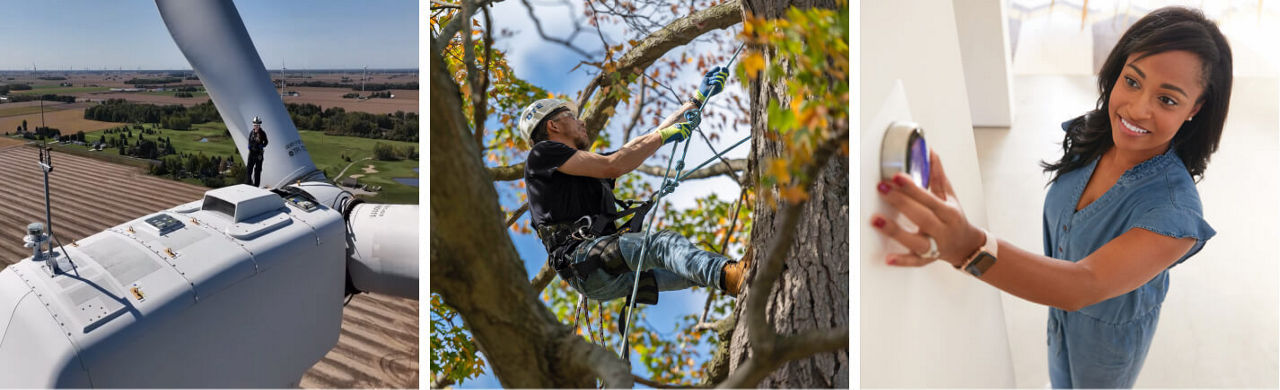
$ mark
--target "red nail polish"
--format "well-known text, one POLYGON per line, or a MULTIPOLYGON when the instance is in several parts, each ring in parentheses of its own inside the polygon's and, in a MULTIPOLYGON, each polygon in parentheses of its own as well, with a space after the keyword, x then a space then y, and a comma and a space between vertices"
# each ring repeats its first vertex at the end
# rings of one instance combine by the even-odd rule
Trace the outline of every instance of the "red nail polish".
POLYGON ((896 175, 893 179, 896 184, 900 186, 906 186, 908 185, 908 181, 905 177, 900 175, 896 175))
POLYGON ((886 220, 880 217, 874 217, 873 220, 873 225, 877 228, 882 228, 886 225, 886 220))
POLYGON ((896 259, 891 258, 886 262, 890 265, 896 265, 897 263, 896 259))
POLYGON ((882 194, 886 194, 890 191, 890 187, 887 183, 883 182, 880 182, 877 187, 878 191, 882 193, 882 194))

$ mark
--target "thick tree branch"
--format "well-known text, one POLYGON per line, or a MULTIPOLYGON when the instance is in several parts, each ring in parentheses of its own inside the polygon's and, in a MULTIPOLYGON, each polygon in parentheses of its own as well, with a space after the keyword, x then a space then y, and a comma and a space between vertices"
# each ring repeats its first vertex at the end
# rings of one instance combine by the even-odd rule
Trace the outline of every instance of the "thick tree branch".
POLYGON ((487 169, 492 181, 506 181, 519 180, 524 178, 525 162, 521 162, 516 164, 507 166, 489 167, 487 169))
POLYGON ((430 229, 430 270, 432 289, 462 316, 476 343, 504 387, 592 387, 597 376, 610 387, 631 387, 633 383, 627 364, 611 352, 585 341, 551 313, 525 281, 526 273, 501 221, 503 217, 494 185, 483 179, 484 167, 478 153, 479 145, 472 141, 463 113, 460 92, 439 55, 441 48, 431 47, 431 113, 430 138, 432 166, 455 174, 431 176, 432 218, 449 229, 430 229))
MULTIPOLYGON (((728 161, 728 166, 723 163, 708 166, 692 173, 687 176, 685 180, 694 179, 702 179, 731 173, 746 170, 748 165, 746 159, 733 159, 728 161)), ((521 162, 510 166, 488 167, 487 169, 492 181, 510 181, 523 179, 525 163, 521 162)), ((655 176, 663 176, 666 170, 665 166, 642 165, 635 170, 639 172, 655 176)))
MULTIPOLYGON (((730 374, 729 378, 717 386, 721 388, 735 388, 754 387, 775 369, 788 361, 808 356, 814 353, 836 350, 847 347, 848 327, 814 330, 794 336, 780 336, 768 322, 766 307, 768 303, 768 298, 783 270, 783 259, 793 244, 802 209, 806 200, 787 204, 781 213, 781 228, 764 259, 750 271, 752 279, 746 300, 744 318, 752 356, 730 374)), ((814 158, 806 170, 805 178, 798 184, 807 189, 833 156, 848 142, 848 128, 837 125, 837 134, 823 142, 814 154, 814 158)))
MULTIPOLYGON (((593 89, 595 85, 604 86, 625 85, 627 76, 634 75, 638 76, 658 59, 673 48, 687 44, 696 38, 712 30, 726 28, 741 22, 742 16, 739 1, 730 2, 703 9, 683 18, 678 19, 643 39, 614 63, 617 67, 611 72, 602 72, 587 89, 593 89)), ((604 126, 617 103, 619 95, 604 93, 591 97, 587 104, 581 106, 580 119, 585 122, 589 139, 594 139, 604 126)))
POLYGON ((717 388, 742 388, 753 387, 779 367, 787 362, 826 352, 837 351, 848 347, 848 337, 849 331, 846 326, 834 329, 814 330, 794 336, 784 337, 778 337, 776 344, 777 348, 769 351, 753 350, 754 355, 731 373, 725 381, 719 384, 717 388))

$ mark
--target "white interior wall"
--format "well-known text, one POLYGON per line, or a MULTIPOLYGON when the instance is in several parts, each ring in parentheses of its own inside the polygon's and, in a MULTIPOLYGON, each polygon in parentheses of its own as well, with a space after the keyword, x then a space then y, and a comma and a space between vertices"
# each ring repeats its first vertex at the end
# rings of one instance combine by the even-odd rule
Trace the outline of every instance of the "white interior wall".
POLYGON ((1012 73, 1010 47, 1006 11, 1006 0, 953 0, 956 15, 956 24, 971 114, 974 127, 1009 127, 1012 122, 1013 109, 1012 102, 1012 73))
POLYGON ((959 199, 972 223, 986 227, 986 214, 959 45, 956 35, 956 17, 949 2, 909 0, 865 2, 861 8, 860 91, 861 129, 859 156, 860 178, 860 213, 858 219, 860 238, 859 268, 860 304, 860 383, 862 387, 1013 387, 1012 366, 998 291, 940 262, 920 269, 889 267, 883 263, 885 254, 895 248, 869 226, 870 214, 884 208, 876 192, 881 133, 892 119, 912 119, 924 128, 929 145, 940 154, 959 199))

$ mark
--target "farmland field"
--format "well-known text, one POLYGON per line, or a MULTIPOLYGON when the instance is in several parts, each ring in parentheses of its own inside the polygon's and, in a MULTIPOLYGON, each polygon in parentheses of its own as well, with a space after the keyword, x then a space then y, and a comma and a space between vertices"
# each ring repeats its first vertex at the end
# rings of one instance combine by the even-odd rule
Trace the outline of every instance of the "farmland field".
MULTIPOLYGON (((119 123, 104 122, 84 119, 84 108, 88 105, 84 103, 70 103, 72 104, 46 102, 43 119, 48 127, 58 129, 65 135, 73 134, 79 131, 89 132, 119 126, 119 123)), ((14 110, 6 116, 0 114, 0 135, 4 132, 14 132, 26 119, 29 129, 33 130, 41 124, 42 119, 38 105, 33 108, 30 106, 10 108, 8 104, 0 105, 0 112, 9 112, 7 110, 14 110)))
MULTIPOLYGON (((14 116, 32 114, 39 114, 42 110, 47 113, 67 109, 68 104, 54 104, 50 102, 46 102, 46 106, 42 109, 37 100, 36 105, 25 105, 16 107, 7 107, 11 105, 0 106, 0 118, 14 116)), ((22 102, 26 104, 30 102, 22 102)), ((12 105, 17 106, 17 104, 12 105)))

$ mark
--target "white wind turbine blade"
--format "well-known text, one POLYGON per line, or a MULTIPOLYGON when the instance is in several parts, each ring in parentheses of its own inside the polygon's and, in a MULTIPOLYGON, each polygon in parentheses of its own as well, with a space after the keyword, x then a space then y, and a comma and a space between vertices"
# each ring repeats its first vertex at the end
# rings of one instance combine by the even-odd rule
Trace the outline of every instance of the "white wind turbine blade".
POLYGON ((241 156, 247 163, 248 157, 248 135, 252 128, 250 122, 256 116, 260 117, 269 142, 265 150, 261 182, 273 188, 298 180, 324 180, 323 173, 317 170, 275 88, 236 8, 230 0, 156 0, 157 8, 175 42, 202 82, 226 124, 241 156))

